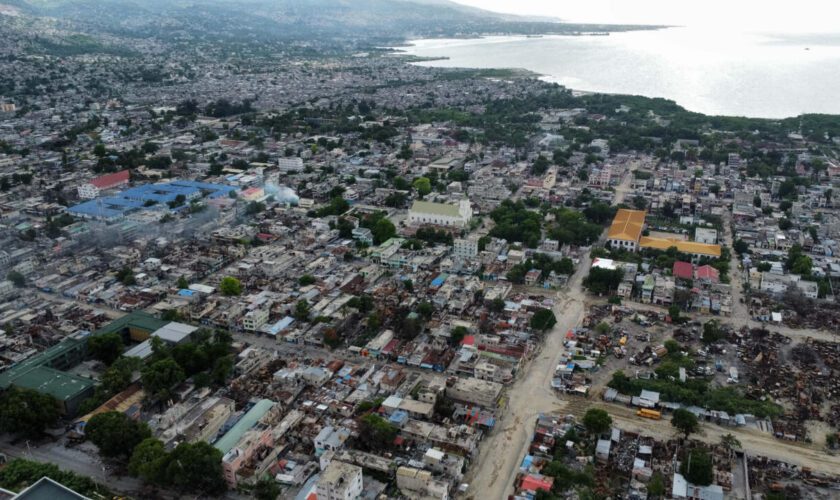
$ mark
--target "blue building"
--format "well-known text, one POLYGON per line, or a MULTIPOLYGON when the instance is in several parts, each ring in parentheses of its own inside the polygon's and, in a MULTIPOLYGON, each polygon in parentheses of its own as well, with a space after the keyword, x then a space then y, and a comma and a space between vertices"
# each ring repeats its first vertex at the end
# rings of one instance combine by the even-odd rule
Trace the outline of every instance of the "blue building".
POLYGON ((132 213, 144 210, 179 210, 185 208, 190 201, 205 198, 211 199, 229 196, 230 192, 236 192, 236 187, 188 180, 178 180, 167 183, 142 185, 130 188, 112 196, 95 199, 71 207, 67 211, 72 215, 84 218, 102 220, 109 222, 119 220, 132 213), (187 203, 171 209, 168 204, 177 200, 179 196, 183 196, 187 203))

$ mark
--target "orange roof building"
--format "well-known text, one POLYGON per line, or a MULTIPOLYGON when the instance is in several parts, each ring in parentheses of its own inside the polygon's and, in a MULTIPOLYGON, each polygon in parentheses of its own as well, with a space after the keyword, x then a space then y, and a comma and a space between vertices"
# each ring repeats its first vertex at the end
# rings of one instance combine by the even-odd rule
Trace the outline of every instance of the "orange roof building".
POLYGON ((619 248, 630 251, 636 251, 642 234, 645 222, 646 212, 639 210, 619 209, 609 229, 607 238, 612 248, 619 248))
POLYGON ((719 259, 721 255, 721 249, 720 245, 686 241, 675 238, 652 237, 642 236, 645 224, 646 212, 639 210, 619 209, 609 229, 607 238, 611 248, 629 251, 637 251, 641 248, 649 248, 664 251, 675 246, 679 252, 684 253, 696 258, 710 257, 719 259))

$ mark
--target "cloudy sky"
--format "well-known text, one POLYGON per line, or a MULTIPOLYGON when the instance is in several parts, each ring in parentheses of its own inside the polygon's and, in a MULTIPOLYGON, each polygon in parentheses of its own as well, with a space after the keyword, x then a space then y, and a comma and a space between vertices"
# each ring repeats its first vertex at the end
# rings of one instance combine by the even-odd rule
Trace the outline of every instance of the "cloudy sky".
POLYGON ((454 0, 460 3, 495 11, 526 15, 538 15, 558 17, 568 21, 616 23, 661 24, 737 27, 747 31, 781 30, 799 32, 829 32, 840 31, 840 3, 833 0, 661 0, 454 0))

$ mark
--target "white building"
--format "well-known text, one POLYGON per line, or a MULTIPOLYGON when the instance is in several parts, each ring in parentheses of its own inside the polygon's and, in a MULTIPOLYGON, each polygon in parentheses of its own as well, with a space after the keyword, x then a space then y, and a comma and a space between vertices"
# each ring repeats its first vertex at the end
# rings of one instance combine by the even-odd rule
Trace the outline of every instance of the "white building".
POLYGON ((467 259, 475 258, 478 254, 478 240, 475 238, 459 238, 454 240, 454 246, 453 253, 456 258, 467 259))
POLYGON ((412 206, 409 212, 409 222, 414 225, 423 225, 427 224, 462 228, 467 226, 472 218, 472 209, 469 200, 461 200, 458 205, 445 204, 421 201, 415 201, 412 206))
POLYGON ((709 228, 702 228, 698 227, 695 232, 695 242, 707 244, 717 244, 718 237, 717 230, 709 228))
POLYGON ((298 157, 286 157, 278 159, 278 165, 281 172, 299 171, 303 169, 303 162, 302 158, 298 157))
POLYGON ((0 300, 5 299, 11 297, 14 293, 14 286, 12 282, 8 280, 0 281, 0 300))
POLYGON ((318 500, 355 500, 361 496, 363 489, 363 476, 361 467, 336 460, 332 460, 321 474, 318 481, 317 488, 317 496, 318 500))
POLYGON ((243 328, 247 331, 257 331, 268 322, 269 316, 269 310, 262 308, 257 308, 246 313, 242 320, 243 324, 243 328))

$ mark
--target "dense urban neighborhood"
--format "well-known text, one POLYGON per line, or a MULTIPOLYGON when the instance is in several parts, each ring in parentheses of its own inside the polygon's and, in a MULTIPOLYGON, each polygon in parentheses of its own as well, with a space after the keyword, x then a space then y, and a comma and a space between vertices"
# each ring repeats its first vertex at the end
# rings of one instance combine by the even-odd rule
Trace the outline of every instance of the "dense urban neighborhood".
POLYGON ((77 498, 504 499, 605 498, 754 499, 835 498, 840 487, 840 303, 840 156, 840 118, 821 114, 776 120, 703 116, 661 99, 574 92, 517 70, 434 69, 373 43, 289 42, 284 53, 244 42, 228 54, 216 40, 157 37, 138 38, 128 53, 116 49, 128 34, 111 33, 96 43, 65 35, 60 23, 36 37, 27 13, 0 3, 4 33, 0 59, 0 485, 8 498, 77 498))

